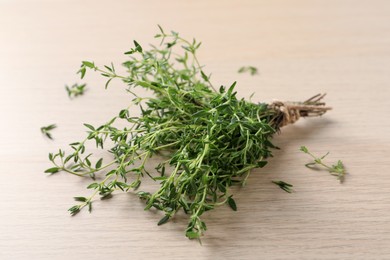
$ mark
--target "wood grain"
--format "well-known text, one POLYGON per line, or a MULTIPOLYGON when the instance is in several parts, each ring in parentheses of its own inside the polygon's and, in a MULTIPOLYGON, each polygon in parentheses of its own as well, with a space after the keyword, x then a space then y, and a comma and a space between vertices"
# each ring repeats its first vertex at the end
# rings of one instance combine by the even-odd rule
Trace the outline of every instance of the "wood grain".
POLYGON ((0 86, 1 93, 0 180, 0 259, 181 259, 390 259, 390 177, 389 173, 390 131, 390 87, 390 2, 385 0, 293 1, 265 1, 261 0, 193 1, 92 1, 2 0, 0 4, 0 86), (237 79, 240 96, 247 97, 255 91, 254 101, 302 100, 320 92, 328 92, 327 101, 334 109, 322 118, 301 121, 285 128, 274 140, 280 148, 266 168, 253 172, 246 187, 234 191, 239 210, 235 213, 223 206, 204 216, 209 228, 200 245, 183 237, 186 220, 180 216, 166 225, 155 226, 161 215, 143 210, 143 204, 133 194, 119 194, 109 201, 96 201, 93 214, 84 213, 70 218, 65 210, 72 205, 72 196, 89 194, 85 189, 88 181, 63 174, 49 177, 42 173, 49 165, 46 154, 84 137, 83 123, 100 124, 128 105, 129 98, 120 82, 116 82, 105 92, 101 78, 91 74, 86 79, 89 89, 85 96, 71 101, 66 96, 64 85, 80 81, 75 73, 81 60, 94 60, 97 64, 120 63, 133 38, 145 45, 154 41, 153 36, 157 31, 156 24, 181 32, 185 37, 195 37, 204 43, 199 56, 207 71, 213 73, 213 83, 228 85, 237 79), (310 171, 303 166, 309 159, 297 150, 303 144, 319 154, 330 151, 329 161, 344 160, 350 174, 342 185, 325 172, 310 171), (53 132, 55 142, 46 141, 40 134, 39 127, 55 122, 59 127, 53 132), (294 184, 294 194, 284 193, 269 181, 280 179, 294 184), (260 75, 252 77, 235 73, 243 64, 259 67, 260 75))

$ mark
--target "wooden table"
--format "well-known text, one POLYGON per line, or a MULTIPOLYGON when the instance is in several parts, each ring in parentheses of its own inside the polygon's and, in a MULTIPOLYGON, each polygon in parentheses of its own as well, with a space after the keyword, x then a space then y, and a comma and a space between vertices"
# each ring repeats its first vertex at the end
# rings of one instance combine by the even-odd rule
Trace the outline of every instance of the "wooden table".
POLYGON ((222 1, 129 1, 1 0, 0 5, 0 84, 1 91, 0 180, 0 259, 287 259, 390 259, 390 254, 390 89, 390 2, 385 0, 291 1, 234 0, 222 1), (153 36, 157 31, 157 24, 179 32, 186 37, 195 37, 203 42, 199 57, 207 72, 213 72, 212 79, 215 85, 228 85, 237 79, 239 95, 247 98, 256 91, 253 101, 302 100, 321 92, 329 93, 325 101, 335 109, 321 118, 303 120, 282 130, 282 134, 275 137, 275 143, 282 148, 264 169, 253 171, 247 186, 234 192, 239 211, 235 212, 224 206, 206 214, 204 219, 209 228, 201 244, 184 238, 185 219, 180 217, 162 226, 156 226, 161 214, 143 210, 143 203, 132 194, 118 194, 108 201, 95 201, 93 213, 84 212, 71 218, 65 210, 73 204, 73 196, 90 194, 85 188, 90 181, 61 173, 50 177, 42 172, 50 166, 46 155, 85 136, 84 123, 101 124, 128 105, 130 98, 121 82, 114 82, 110 89, 104 91, 104 83, 100 77, 91 73, 82 82, 76 74, 81 60, 94 60, 96 64, 121 63, 125 58, 122 53, 130 48, 134 38, 145 46, 156 41, 153 36), (343 185, 326 172, 311 171, 303 166, 310 159, 298 150, 301 145, 307 145, 316 155, 330 151, 329 163, 342 158, 350 173, 343 185), (73 100, 68 99, 64 84, 88 83, 88 90, 84 96, 73 100), (53 131, 54 141, 46 140, 40 132, 40 127, 55 122, 59 127, 53 131), (269 181, 279 179, 294 184, 294 194, 285 193, 269 181), (260 75, 237 74, 238 67, 249 65, 259 67, 260 75))

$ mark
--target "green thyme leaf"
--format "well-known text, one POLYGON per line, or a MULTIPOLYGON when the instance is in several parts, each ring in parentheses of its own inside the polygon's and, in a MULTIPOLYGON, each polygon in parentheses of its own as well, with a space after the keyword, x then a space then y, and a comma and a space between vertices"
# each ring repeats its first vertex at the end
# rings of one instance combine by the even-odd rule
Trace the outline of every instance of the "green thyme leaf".
POLYGON ((93 68, 91 69, 95 68, 95 66, 93 62, 87 61, 82 61, 82 65, 83 65, 89 68, 93 68))
POLYGON ((231 210, 237 211, 237 207, 234 199, 230 196, 231 197, 228 197, 227 201, 229 206, 233 209, 231 210))
POLYGON ((97 162, 95 166, 96 170, 97 169, 101 168, 103 160, 103 158, 100 158, 97 162))
POLYGON ((50 168, 46 170, 45 169, 45 173, 52 173, 52 174, 56 173, 60 171, 60 168, 56 167, 51 167, 53 168, 50 168))
POLYGON ((75 201, 86 202, 87 200, 87 198, 83 197, 74 197, 75 201))
POLYGON ((170 218, 170 216, 168 215, 166 215, 161 219, 160 220, 158 223, 158 225, 162 225, 166 223, 170 218))

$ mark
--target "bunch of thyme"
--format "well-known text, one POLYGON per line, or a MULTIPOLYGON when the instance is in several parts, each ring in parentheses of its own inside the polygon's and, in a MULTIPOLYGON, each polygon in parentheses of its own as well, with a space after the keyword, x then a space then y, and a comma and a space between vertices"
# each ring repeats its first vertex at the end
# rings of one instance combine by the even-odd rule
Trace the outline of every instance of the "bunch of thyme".
POLYGON ((165 214, 157 224, 164 224, 181 209, 190 216, 185 234, 189 238, 199 238, 207 228, 201 217, 203 213, 220 205, 227 204, 234 210, 238 210, 236 204, 229 190, 230 186, 244 183, 252 169, 265 166, 275 147, 271 141, 272 136, 283 126, 296 120, 301 116, 319 116, 329 109, 320 102, 323 96, 316 96, 302 103, 291 103, 275 102, 271 104, 250 102, 236 97, 235 83, 228 87, 221 86, 217 90, 211 83, 209 77, 203 70, 195 54, 202 43, 195 41, 188 41, 175 32, 166 33, 160 26, 160 33, 154 37, 161 39, 160 47, 152 46, 150 50, 144 50, 138 42, 134 41, 134 47, 124 54, 129 58, 123 64, 127 71, 127 75, 118 75, 113 65, 100 67, 89 61, 83 61, 79 72, 83 79, 88 69, 98 72, 107 79, 106 88, 113 79, 119 79, 127 85, 129 93, 134 96, 132 103, 140 106, 141 116, 134 116, 128 108, 121 110, 117 116, 100 126, 85 125, 88 130, 88 135, 83 141, 71 143, 72 152, 67 154, 62 150, 48 157, 55 166, 45 171, 51 173, 62 171, 79 176, 101 177, 101 181, 95 181, 87 187, 93 191, 90 197, 75 197, 80 203, 68 209, 72 215, 87 205, 91 211, 93 198, 98 194, 103 197, 109 196, 116 190, 128 191, 132 189, 137 190, 140 186, 142 178, 146 175, 161 185, 154 193, 138 191, 138 196, 146 202, 146 209, 155 208, 165 214), (99 148, 103 149, 108 138, 114 144, 107 149, 112 155, 112 161, 104 163, 102 157, 93 163, 91 154, 87 153, 87 142, 92 141, 99 148), (151 157, 163 153, 164 159, 156 166, 156 172, 148 172, 145 167, 151 157), (154 91, 154 97, 141 97, 134 93, 136 86, 154 91), (122 129, 115 127, 116 120, 125 120, 129 126, 122 129))

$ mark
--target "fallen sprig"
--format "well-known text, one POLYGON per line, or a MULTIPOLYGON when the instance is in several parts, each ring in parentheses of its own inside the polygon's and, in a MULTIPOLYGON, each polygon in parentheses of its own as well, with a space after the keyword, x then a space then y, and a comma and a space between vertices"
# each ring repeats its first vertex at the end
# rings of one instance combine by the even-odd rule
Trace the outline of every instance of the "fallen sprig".
POLYGON ((70 99, 71 98, 77 97, 84 94, 84 93, 86 89, 86 84, 82 84, 80 85, 76 83, 77 84, 73 84, 70 88, 67 84, 65 87, 66 90, 70 99))
POLYGON ((52 125, 45 126, 40 128, 42 134, 43 134, 48 138, 52 140, 53 138, 50 132, 51 131, 57 127, 55 124, 50 124, 52 125))
POLYGON ((330 165, 324 163, 323 160, 329 153, 329 152, 324 155, 320 157, 318 157, 314 155, 309 151, 307 147, 303 146, 301 146, 300 150, 305 153, 309 155, 314 159, 313 162, 312 162, 305 164, 305 166, 311 169, 315 169, 317 165, 318 166, 322 167, 328 171, 332 175, 337 177, 340 182, 343 182, 346 174, 346 170, 342 161, 338 160, 336 164, 330 165))
POLYGON ((251 76, 253 76, 257 74, 258 74, 258 69, 256 67, 252 66, 245 66, 241 67, 238 71, 238 73, 244 73, 249 72, 251 76))
POLYGON ((271 182, 279 186, 279 188, 280 188, 285 191, 289 193, 290 193, 294 190, 290 189, 294 186, 291 184, 287 183, 283 181, 273 181, 271 182))

